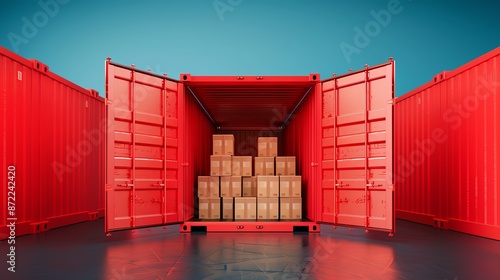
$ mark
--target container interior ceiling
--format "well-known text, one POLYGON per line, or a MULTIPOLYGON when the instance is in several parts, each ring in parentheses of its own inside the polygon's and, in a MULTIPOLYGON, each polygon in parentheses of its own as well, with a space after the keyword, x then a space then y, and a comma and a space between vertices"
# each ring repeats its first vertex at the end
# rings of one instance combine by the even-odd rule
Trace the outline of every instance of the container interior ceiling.
POLYGON ((188 84, 188 89, 196 96, 211 118, 216 126, 221 130, 277 130, 284 125, 300 102, 311 89, 313 85, 309 83, 298 83, 294 85, 285 84, 281 85, 266 84, 220 85, 194 84, 190 86, 188 84))
MULTIPOLYGON (((212 83, 201 81, 185 82, 187 94, 192 94, 216 129, 215 134, 233 134, 235 138, 235 155, 257 156, 257 137, 278 137, 278 155, 297 156, 297 174, 302 176, 302 192, 305 199, 312 196, 312 183, 306 179, 311 177, 310 158, 313 151, 310 140, 301 138, 312 138, 314 126, 301 125, 300 129, 295 129, 292 134, 286 133, 288 125, 294 122, 313 123, 314 114, 301 114, 305 103, 310 103, 311 96, 315 95, 315 88, 316 82, 307 76, 275 78, 273 82, 252 81, 246 82, 227 82, 238 78, 226 77, 217 77, 222 81, 212 83), (308 148, 300 147, 301 143, 307 143, 308 148), (297 116, 308 120, 296 120, 297 116), (284 139, 292 136, 294 139, 284 139)), ((195 168, 203 173, 198 175, 208 175, 209 171, 205 168, 209 162, 210 150, 196 164, 205 167, 203 168, 195 168)), ((312 204, 304 208, 303 217, 313 220, 312 204)), ((211 134, 202 138, 211 142, 211 134)), ((199 80, 207 80, 206 77, 199 80)))

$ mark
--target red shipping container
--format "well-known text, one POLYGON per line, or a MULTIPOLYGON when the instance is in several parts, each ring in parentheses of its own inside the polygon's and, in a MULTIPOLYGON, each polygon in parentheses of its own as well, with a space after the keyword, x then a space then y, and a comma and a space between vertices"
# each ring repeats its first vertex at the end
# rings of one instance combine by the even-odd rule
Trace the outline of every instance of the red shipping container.
POLYGON ((443 72, 435 76, 433 80, 396 99, 395 113, 396 141, 395 145, 396 155, 397 217, 403 219, 500 240, 500 185, 498 178, 500 171, 499 131, 500 113, 498 99, 500 88, 500 47, 452 71, 443 72))
POLYGON ((97 91, 84 89, 49 71, 49 67, 36 60, 27 60, 0 46, 0 75, 2 91, 0 100, 1 114, 0 131, 1 135, 0 154, 2 156, 0 216, 0 239, 4 239, 14 234, 19 235, 44 231, 54 228, 101 217, 104 212, 104 192, 102 188, 104 181, 104 134, 105 130, 104 99, 98 96, 97 91), (7 226, 11 221, 15 223, 15 233, 10 231, 7 226))
POLYGON ((106 220, 105 231, 181 223, 181 232, 190 232, 192 227, 204 227, 208 231, 291 231, 297 227, 305 227, 311 232, 319 232, 319 223, 359 227, 394 232, 392 164, 392 131, 393 127, 392 113, 394 93, 394 61, 390 62, 322 81, 317 73, 306 76, 194 76, 182 74, 179 81, 108 61, 106 65, 107 127, 106 220), (235 138, 235 156, 257 156, 257 137, 278 137, 278 154, 296 155, 297 174, 302 174, 303 220, 287 222, 213 222, 195 221, 196 215, 194 191, 197 176, 208 175, 210 170, 211 140, 214 134, 233 134, 235 138))

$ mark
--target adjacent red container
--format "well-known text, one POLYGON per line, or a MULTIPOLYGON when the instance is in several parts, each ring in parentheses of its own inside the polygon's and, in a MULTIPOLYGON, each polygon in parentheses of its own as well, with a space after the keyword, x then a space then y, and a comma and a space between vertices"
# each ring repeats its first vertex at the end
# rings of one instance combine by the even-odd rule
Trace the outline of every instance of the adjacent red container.
POLYGON ((440 73, 430 82, 398 98, 395 106, 396 171, 395 182, 397 189, 396 209, 398 218, 500 240, 500 152, 499 148, 500 106, 499 100, 500 86, 500 47, 452 71, 440 73))
POLYGON ((102 187, 104 180, 104 134, 105 128, 104 101, 96 91, 84 89, 49 71, 48 66, 36 60, 27 60, 0 46, 0 76, 1 96, 0 147, 1 163, 0 240, 12 236, 45 231, 50 229, 100 217, 104 212, 104 198, 102 187), (7 227, 15 222, 15 227, 7 227))
POLYGON ((177 80, 121 65, 108 60, 106 64, 106 115, 107 119, 106 150, 106 197, 105 232, 109 231, 179 223, 182 232, 189 232, 200 227, 209 231, 253 232, 306 230, 318 233, 320 223, 351 226, 394 232, 393 138, 394 61, 321 81, 319 75, 299 76, 193 76, 184 73, 177 80), (209 175, 209 158, 212 151, 212 135, 217 133, 230 133, 235 135, 235 155, 257 155, 257 136, 278 136, 280 155, 293 155, 297 157, 297 171, 302 177, 303 221, 274 222, 250 221, 244 222, 198 221, 195 193, 198 175, 209 175))

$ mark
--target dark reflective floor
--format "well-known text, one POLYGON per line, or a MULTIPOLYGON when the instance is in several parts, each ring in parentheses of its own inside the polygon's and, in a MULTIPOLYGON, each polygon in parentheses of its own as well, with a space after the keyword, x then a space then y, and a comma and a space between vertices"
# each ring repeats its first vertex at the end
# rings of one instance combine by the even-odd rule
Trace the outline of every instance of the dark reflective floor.
MULTIPOLYGON (((116 232, 110 237, 106 237, 103 231, 103 219, 53 230, 45 233, 16 238, 16 273, 8 273, 6 262, 2 261, 0 279, 240 279, 447 279, 451 280, 474 279, 500 279, 500 242, 449 231, 437 230, 433 228, 403 221, 397 221, 398 231, 394 237, 388 237, 386 233, 372 232, 366 233, 362 230, 322 226, 321 234, 223 234, 219 233, 207 234, 180 234, 177 226, 152 228, 130 231, 116 232)), ((2 240, 1 253, 6 261, 7 243, 2 240)))

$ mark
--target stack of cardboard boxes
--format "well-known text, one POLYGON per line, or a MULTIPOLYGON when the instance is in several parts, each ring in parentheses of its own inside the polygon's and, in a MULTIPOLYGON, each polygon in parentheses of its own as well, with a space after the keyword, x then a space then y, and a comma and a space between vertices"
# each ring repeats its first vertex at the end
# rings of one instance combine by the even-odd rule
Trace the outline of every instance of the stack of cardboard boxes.
POLYGON ((277 137, 258 137, 258 155, 255 159, 254 177, 252 174, 252 156, 234 156, 234 135, 213 135, 213 152, 210 162, 210 176, 198 176, 199 218, 205 220, 275 220, 302 219, 301 186, 301 177, 295 175, 296 166, 295 157, 277 157, 278 152, 277 137))
POLYGON ((213 152, 210 158, 210 176, 198 176, 198 189, 199 211, 199 219, 209 220, 232 219, 232 196, 241 196, 241 180, 238 188, 237 178, 232 180, 236 180, 235 188, 230 185, 232 177, 232 157, 234 154, 234 139, 233 135, 213 135, 213 152), (227 203, 230 198, 231 203, 227 203), (221 215, 221 205, 223 210, 221 215), (222 196, 222 205, 221 203, 222 196))
POLYGON ((279 178, 275 172, 275 158, 278 154, 277 137, 258 137, 258 156, 254 158, 255 164, 255 175, 257 178, 257 195, 258 211, 257 215, 259 220, 279 220, 279 178))
POLYGON ((258 219, 271 220, 279 218, 280 220, 301 219, 302 215, 301 182, 301 176, 296 176, 296 158, 293 156, 286 157, 278 155, 277 137, 258 137, 258 157, 255 158, 255 173, 258 183, 258 219))
POLYGON ((219 190, 220 178, 216 176, 198 176, 198 187, 199 209, 199 219, 221 219, 220 210, 220 201, 219 190))

